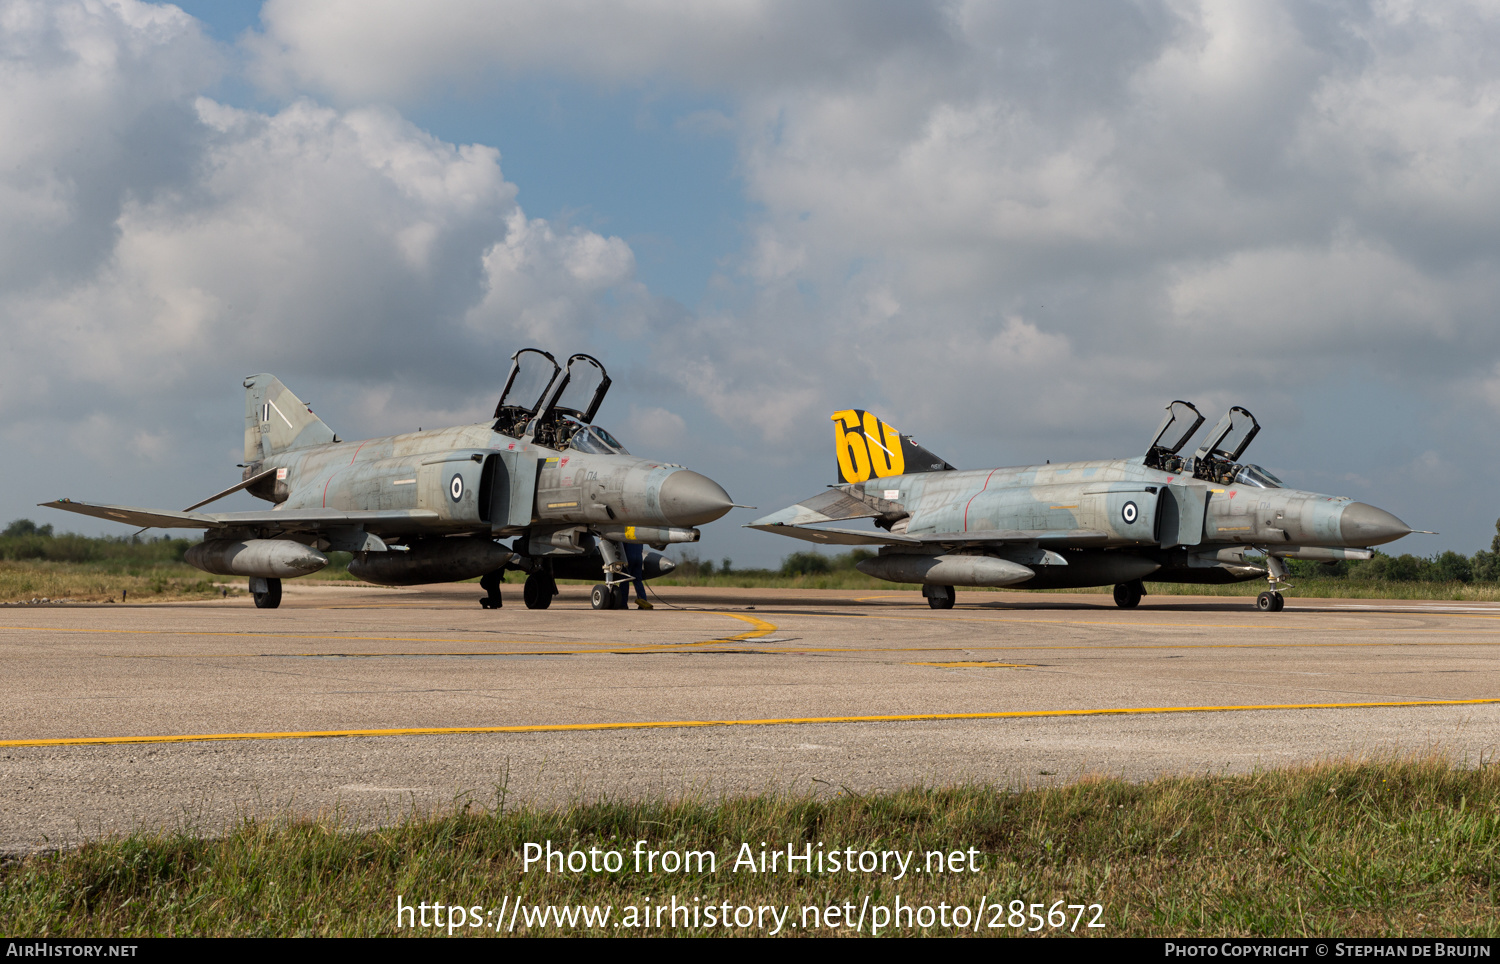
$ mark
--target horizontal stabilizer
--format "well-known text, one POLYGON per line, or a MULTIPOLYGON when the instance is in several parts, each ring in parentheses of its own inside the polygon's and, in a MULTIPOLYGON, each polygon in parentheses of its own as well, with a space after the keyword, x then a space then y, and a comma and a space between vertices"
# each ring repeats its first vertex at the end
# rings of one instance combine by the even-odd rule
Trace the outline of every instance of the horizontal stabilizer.
POLYGON ((860 498, 857 490, 850 492, 854 487, 841 487, 832 488, 787 508, 757 520, 751 525, 758 526, 777 524, 802 525, 832 521, 843 521, 865 518, 876 518, 889 511, 902 509, 898 504, 868 497, 860 498))
POLYGON ((816 543, 840 545, 883 545, 900 544, 921 545, 921 540, 889 533, 851 530, 834 528, 824 528, 782 523, 752 524, 746 527, 816 543))
POLYGON ((203 506, 219 500, 259 482, 270 478, 278 473, 278 468, 272 467, 258 473, 254 474, 235 485, 225 489, 185 508, 183 512, 190 512, 203 506))

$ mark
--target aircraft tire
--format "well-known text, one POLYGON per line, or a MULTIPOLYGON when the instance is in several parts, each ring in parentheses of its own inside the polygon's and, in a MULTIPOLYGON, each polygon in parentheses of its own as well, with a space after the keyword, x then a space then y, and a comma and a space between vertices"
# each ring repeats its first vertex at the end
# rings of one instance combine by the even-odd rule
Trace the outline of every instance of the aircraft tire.
POLYGON ((1285 609, 1285 597, 1278 591, 1273 593, 1275 605, 1273 611, 1279 612, 1285 609))
POLYGON ((1118 607, 1127 609, 1134 608, 1138 606, 1144 594, 1144 587, 1139 580, 1132 582, 1114 585, 1113 596, 1118 607))
POLYGON ((614 588, 615 597, 614 608, 624 610, 629 609, 630 587, 629 583, 617 583, 614 588))
POLYGON ((956 599, 956 594, 954 586, 945 586, 946 596, 944 597, 928 596, 930 608, 937 609, 953 609, 956 599))
POLYGON ((282 597, 282 587, 280 578, 266 578, 267 591, 252 593, 253 598, 256 608, 269 609, 274 609, 279 607, 282 597))
POLYGON ((549 608, 552 600, 554 586, 552 580, 544 574, 535 573, 527 577, 523 587, 523 601, 528 609, 543 610, 549 608))
POLYGON ((1259 611, 1266 612, 1272 612, 1276 611, 1276 605, 1275 594, 1269 591, 1265 591, 1258 595, 1256 602, 1256 606, 1259 611))
POLYGON ((616 609, 616 594, 613 588, 602 584, 599 584, 593 587, 590 599, 592 608, 596 610, 616 609))

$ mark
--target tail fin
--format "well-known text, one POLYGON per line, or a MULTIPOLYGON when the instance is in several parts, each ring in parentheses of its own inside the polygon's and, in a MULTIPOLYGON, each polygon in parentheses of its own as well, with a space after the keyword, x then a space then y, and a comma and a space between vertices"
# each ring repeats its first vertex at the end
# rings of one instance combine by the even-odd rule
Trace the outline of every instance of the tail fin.
POLYGON ((247 377, 243 383, 247 391, 246 402, 245 459, 248 464, 287 450, 339 441, 335 433, 273 375, 263 373, 247 377))
POLYGON ((903 435, 873 414, 862 410, 843 410, 830 416, 835 423, 838 478, 841 483, 862 483, 873 477, 881 478, 910 474, 955 470, 953 466, 916 443, 910 436, 903 435))

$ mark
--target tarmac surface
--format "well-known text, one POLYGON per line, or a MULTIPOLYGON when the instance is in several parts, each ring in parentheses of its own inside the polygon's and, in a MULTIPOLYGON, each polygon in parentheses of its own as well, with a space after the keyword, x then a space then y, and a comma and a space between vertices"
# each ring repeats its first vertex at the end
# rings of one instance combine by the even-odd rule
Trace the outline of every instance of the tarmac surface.
POLYGON ((653 611, 591 611, 584 587, 565 587, 549 611, 527 611, 511 584, 501 611, 482 611, 473 585, 397 590, 288 582, 282 609, 256 611, 246 597, 211 603, 0 607, 0 853, 28 852, 134 829, 215 831, 244 817, 334 815, 354 826, 453 808, 662 795, 708 798, 773 790, 824 794, 979 781, 1021 786, 1082 777, 1239 772, 1337 758, 1444 752, 1473 765, 1500 748, 1500 604, 1289 599, 1284 613, 1257 613, 1250 598, 1148 596, 1138 610, 1118 610, 1108 595, 960 592, 958 608, 934 612, 916 592, 664 589, 653 611))

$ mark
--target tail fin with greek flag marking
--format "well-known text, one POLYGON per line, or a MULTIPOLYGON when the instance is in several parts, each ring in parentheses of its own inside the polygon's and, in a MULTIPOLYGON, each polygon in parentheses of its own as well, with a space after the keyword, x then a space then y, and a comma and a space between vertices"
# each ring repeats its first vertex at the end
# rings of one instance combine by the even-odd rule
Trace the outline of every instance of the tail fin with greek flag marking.
POLYGON ((245 456, 246 463, 255 463, 283 451, 339 441, 335 433, 273 375, 263 373, 250 376, 243 383, 247 391, 246 400, 245 456))

